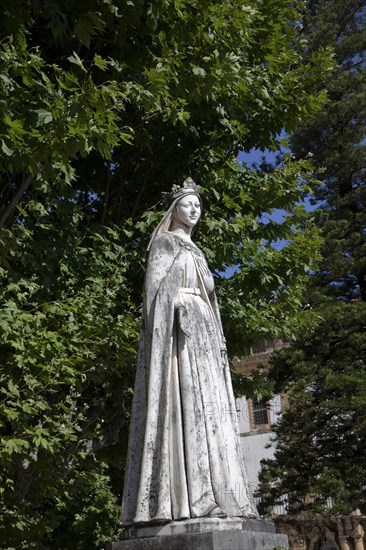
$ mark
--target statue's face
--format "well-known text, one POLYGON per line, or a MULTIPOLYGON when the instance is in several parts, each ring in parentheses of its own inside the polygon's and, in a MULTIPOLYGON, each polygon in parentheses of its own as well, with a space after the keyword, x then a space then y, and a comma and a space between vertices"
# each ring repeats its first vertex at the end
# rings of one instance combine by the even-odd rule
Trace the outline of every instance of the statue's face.
POLYGON ((194 227, 198 221, 201 215, 201 206, 199 198, 194 194, 182 197, 178 202, 174 210, 173 217, 188 227, 194 227))

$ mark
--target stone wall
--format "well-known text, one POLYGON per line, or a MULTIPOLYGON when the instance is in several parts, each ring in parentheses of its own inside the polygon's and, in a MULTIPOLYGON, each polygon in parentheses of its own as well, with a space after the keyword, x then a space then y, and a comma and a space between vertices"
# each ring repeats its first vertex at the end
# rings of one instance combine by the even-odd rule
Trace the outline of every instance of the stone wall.
POLYGON ((366 550, 366 516, 362 515, 359 510, 355 510, 353 513, 347 516, 321 516, 314 518, 307 518, 303 516, 295 517, 284 516, 276 519, 277 533, 287 534, 289 538, 289 546, 290 550, 366 550))

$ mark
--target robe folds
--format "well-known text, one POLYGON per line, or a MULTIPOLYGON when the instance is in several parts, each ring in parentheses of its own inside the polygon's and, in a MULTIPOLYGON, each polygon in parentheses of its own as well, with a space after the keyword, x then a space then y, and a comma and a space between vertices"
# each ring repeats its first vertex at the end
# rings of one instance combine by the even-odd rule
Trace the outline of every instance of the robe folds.
POLYGON ((250 491, 239 438, 237 414, 227 359, 223 360, 221 351, 224 347, 224 339, 214 289, 213 279, 203 254, 195 245, 167 230, 155 238, 151 246, 145 281, 143 316, 132 411, 122 507, 122 525, 163 522, 209 516, 232 516, 257 515, 250 491))

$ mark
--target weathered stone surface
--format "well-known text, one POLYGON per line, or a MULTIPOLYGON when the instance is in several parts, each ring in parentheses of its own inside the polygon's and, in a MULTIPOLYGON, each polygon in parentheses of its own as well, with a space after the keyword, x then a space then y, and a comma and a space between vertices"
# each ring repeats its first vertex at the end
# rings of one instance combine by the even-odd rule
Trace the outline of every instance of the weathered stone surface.
POLYGON ((138 527, 134 526, 125 531, 123 539, 131 539, 147 537, 166 536, 200 532, 223 531, 231 530, 248 531, 260 531, 273 533, 275 530, 274 524, 268 521, 253 519, 247 520, 243 520, 239 518, 227 518, 223 519, 217 518, 204 518, 197 518, 181 521, 172 521, 164 525, 150 525, 143 527, 138 527))
POLYGON ((121 524, 127 528, 121 541, 107 544, 107 550, 271 550, 276 547, 287 547, 287 536, 276 534, 272 523, 256 519, 243 519, 258 515, 251 492, 239 437, 238 421, 223 330, 214 288, 214 278, 210 272, 204 255, 191 240, 192 232, 200 216, 202 206, 198 187, 189 177, 180 189, 174 186, 170 195, 170 206, 152 236, 144 288, 143 319, 137 367, 122 507, 121 524))
POLYGON ((287 536, 276 534, 273 523, 261 520, 254 520, 242 521, 236 518, 221 519, 209 518, 199 518, 180 522, 171 522, 164 526, 140 528, 135 527, 124 534, 131 538, 107 545, 106 550, 272 550, 277 547, 289 548, 287 536))
POLYGON ((238 419, 227 356, 225 339, 214 288, 214 280, 203 253, 191 240, 191 234, 201 214, 201 202, 196 185, 189 178, 180 189, 175 186, 171 196, 172 203, 155 231, 151 240, 144 289, 143 319, 132 410, 121 518, 122 525, 160 522, 202 517, 241 517, 257 515, 249 484, 240 441, 238 419))

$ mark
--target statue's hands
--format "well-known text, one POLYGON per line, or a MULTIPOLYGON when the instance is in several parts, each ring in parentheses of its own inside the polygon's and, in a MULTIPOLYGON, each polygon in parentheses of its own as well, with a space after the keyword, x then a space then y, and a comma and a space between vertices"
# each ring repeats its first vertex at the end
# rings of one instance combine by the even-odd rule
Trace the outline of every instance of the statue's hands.
POLYGON ((179 326, 184 333, 189 339, 191 337, 190 326, 187 313, 186 307, 182 304, 178 303, 176 306, 176 314, 179 326))

